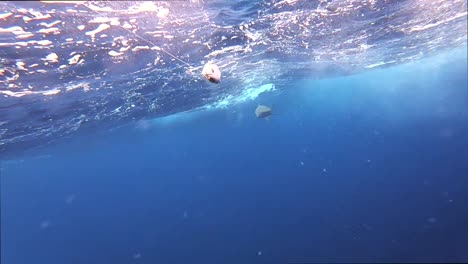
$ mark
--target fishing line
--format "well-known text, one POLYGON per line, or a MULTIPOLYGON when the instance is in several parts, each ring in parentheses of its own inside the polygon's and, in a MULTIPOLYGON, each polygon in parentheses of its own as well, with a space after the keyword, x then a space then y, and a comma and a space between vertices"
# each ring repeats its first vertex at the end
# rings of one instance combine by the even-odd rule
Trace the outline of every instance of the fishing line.
MULTIPOLYGON (((212 63, 207 62, 202 70, 202 74, 209 82, 218 84, 221 80, 221 72, 218 66, 212 63)), ((158 46, 151 41, 136 33, 124 27, 119 24, 120 27, 137 38, 144 41, 148 43, 154 47, 158 50, 163 52, 173 58, 185 65, 189 67, 189 70, 186 72, 192 75, 194 74, 191 70, 192 66, 171 53, 158 46)), ((98 11, 93 9, 85 4, 82 4, 89 10, 98 14, 103 15, 102 13, 98 11)))
MULTIPOLYGON (((171 53, 167 51, 155 44, 151 41, 130 30, 126 28, 125 28, 119 24, 119 27, 123 29, 129 33, 135 36, 135 37, 148 43, 154 47, 156 47, 156 50, 159 50, 163 52, 182 63, 185 65, 189 67, 193 67, 191 65, 184 61, 179 58, 171 53)), ((85 4, 81 4, 84 6, 89 10, 96 13, 100 15, 104 15, 102 13, 98 11, 93 9, 85 4)))

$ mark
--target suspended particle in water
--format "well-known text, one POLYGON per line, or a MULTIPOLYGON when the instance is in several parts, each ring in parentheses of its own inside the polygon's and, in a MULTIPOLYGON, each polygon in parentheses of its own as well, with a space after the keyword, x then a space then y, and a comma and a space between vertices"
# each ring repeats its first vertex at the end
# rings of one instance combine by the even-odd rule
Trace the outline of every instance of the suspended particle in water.
POLYGON ((67 197, 65 201, 67 204, 71 204, 74 200, 76 196, 74 195, 76 194, 72 194, 68 196, 67 197))
POLYGON ((221 77, 221 73, 218 66, 216 64, 210 63, 208 62, 204 67, 202 71, 202 75, 209 81, 212 83, 220 83, 221 77))
POLYGON ((271 115, 272 113, 272 109, 269 107, 262 105, 258 105, 256 109, 255 110, 255 114, 257 118, 264 118, 268 119, 271 115))
POLYGON ((45 220, 46 221, 42 221, 40 224, 40 228, 44 230, 45 229, 46 229, 50 226, 50 222, 45 220))

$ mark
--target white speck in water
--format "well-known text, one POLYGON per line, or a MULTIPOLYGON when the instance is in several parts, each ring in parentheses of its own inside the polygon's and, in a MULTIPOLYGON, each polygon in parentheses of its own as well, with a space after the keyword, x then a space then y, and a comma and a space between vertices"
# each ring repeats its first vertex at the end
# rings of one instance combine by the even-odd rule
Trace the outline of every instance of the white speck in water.
POLYGON ((120 52, 117 52, 112 50, 108 52, 109 55, 113 57, 120 56, 124 54, 120 52))
POLYGON ((133 255, 133 258, 136 259, 140 259, 142 255, 140 254, 142 253, 137 253, 133 255))
POLYGON ((40 224, 40 228, 42 229, 46 229, 50 226, 50 222, 48 221, 42 221, 40 224))
POLYGON ((120 25, 120 21, 119 23, 118 19, 114 19, 116 20, 111 20, 110 24, 113 26, 119 26, 120 25))
POLYGON ((163 8, 157 12, 157 16, 161 18, 163 18, 167 17, 169 13, 169 9, 163 8))
POLYGON ((258 251, 257 254, 259 256, 263 255, 262 254, 262 251, 258 251))
POLYGON ((72 57, 73 58, 68 59, 70 65, 76 64, 80 61, 81 57, 81 55, 79 54, 77 54, 72 57))
POLYGON ((327 172, 326 168, 325 168, 321 171, 326 172, 327 172))
POLYGON ((302 160, 300 163, 301 166, 304 166, 304 162, 302 160))
POLYGON ((44 60, 50 62, 58 62, 58 58, 59 58, 57 54, 55 53, 51 53, 47 55, 44 60))
POLYGON ((72 194, 67 196, 65 201, 67 204, 71 204, 74 200, 76 196, 75 194, 72 194))

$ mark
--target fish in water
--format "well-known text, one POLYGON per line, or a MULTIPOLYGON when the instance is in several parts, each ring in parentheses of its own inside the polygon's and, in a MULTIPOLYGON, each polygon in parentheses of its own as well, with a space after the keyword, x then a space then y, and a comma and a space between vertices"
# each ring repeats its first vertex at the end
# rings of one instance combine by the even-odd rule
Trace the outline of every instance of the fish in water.
POLYGON ((272 113, 272 109, 269 107, 262 105, 260 105, 256 108, 255 112, 255 116, 256 114, 257 118, 264 118, 268 119, 269 117, 272 113))
POLYGON ((210 63, 206 63, 201 74, 209 81, 213 83, 220 83, 221 78, 221 74, 220 70, 216 64, 210 63))

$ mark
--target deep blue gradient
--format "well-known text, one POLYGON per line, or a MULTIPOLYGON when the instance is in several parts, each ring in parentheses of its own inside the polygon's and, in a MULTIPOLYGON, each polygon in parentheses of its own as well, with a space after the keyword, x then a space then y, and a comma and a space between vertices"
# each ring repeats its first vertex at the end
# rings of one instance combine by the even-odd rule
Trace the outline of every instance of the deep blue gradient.
POLYGON ((289 89, 259 96, 255 101, 218 110, 181 114, 115 130, 78 135, 18 160, 3 161, 1 175, 2 264, 46 263, 50 264, 121 263, 246 263, 331 262, 389 262, 404 261, 455 262, 468 261, 468 209, 468 107, 466 57, 450 57, 443 60, 429 59, 417 63, 340 78, 308 81, 293 84, 289 89), (256 119, 253 112, 257 104, 273 105, 274 114, 269 121, 256 119))

